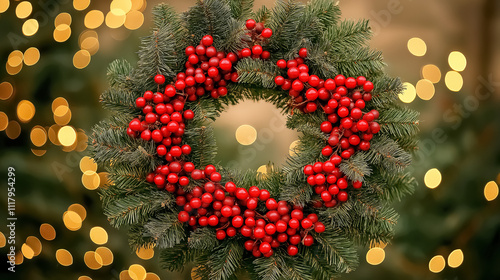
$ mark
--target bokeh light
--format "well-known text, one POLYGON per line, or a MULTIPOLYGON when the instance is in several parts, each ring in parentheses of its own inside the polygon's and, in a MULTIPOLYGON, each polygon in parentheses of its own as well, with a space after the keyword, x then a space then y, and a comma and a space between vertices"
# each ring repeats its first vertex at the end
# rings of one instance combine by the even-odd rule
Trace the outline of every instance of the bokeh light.
POLYGON ((58 249, 56 252, 56 259, 58 262, 60 264, 64 266, 69 266, 73 264, 73 259, 72 255, 68 250, 64 249, 58 249))
POLYGON ((84 172, 84 173, 82 176, 82 183, 84 186, 86 188, 90 190, 94 190, 98 188, 100 185, 100 176, 94 171, 88 170, 84 172))
POLYGON ((122 280, 134 280, 130 275, 128 270, 123 270, 119 275, 119 279, 122 280))
POLYGON ((292 142, 289 147, 289 156, 292 156, 296 154, 298 145, 300 141, 301 140, 296 140, 292 142))
POLYGON ((3 13, 4 12, 9 8, 10 4, 10 0, 0 0, 0 13, 3 13))
POLYGON ((6 69, 7 73, 11 75, 15 75, 19 73, 22 69, 23 68, 23 64, 22 63, 17 66, 18 67, 13 67, 7 63, 6 64, 6 69))
POLYGON ((53 33, 53 37, 56 42, 64 42, 68 40, 70 38, 71 34, 71 29, 69 25, 67 24, 60 24, 56 26, 53 33))
POLYGON ((4 82, 0 83, 0 100, 6 100, 10 98, 13 94, 14 92, 14 88, 11 83, 7 82, 4 82))
POLYGON ((70 14, 65 12, 57 15, 54 21, 54 26, 56 27, 59 25, 64 24, 70 26, 72 22, 72 18, 70 14))
POLYGON ((136 250, 136 255, 140 258, 144 260, 148 260, 154 257, 154 249, 152 248, 147 248, 141 247, 136 250))
POLYGON ((25 36, 31 36, 35 34, 38 30, 39 28, 39 24, 37 20, 35 19, 29 19, 23 24, 22 29, 22 31, 25 36))
POLYGON ((73 65, 78 69, 82 69, 86 67, 87 67, 91 60, 91 56, 89 52, 86 50, 80 50, 76 52, 73 58, 73 65))
POLYGON ((24 61, 25 65, 29 66, 33 66, 34 65, 39 61, 40 57, 40 51, 35 47, 29 47, 24 53, 24 61))
POLYGON ((27 100, 23 100, 18 103, 17 108, 17 113, 18 119, 22 122, 28 122, 34 117, 35 113, 35 107, 32 102, 31 102, 27 100))
POLYGON ((21 247, 21 251, 25 258, 28 259, 32 259, 34 256, 34 252, 32 248, 28 245, 25 242, 21 247))
POLYGON ((442 271, 445 267, 446 263, 444 257, 441 255, 435 255, 429 262, 429 270, 434 273, 438 273, 442 271))
POLYGON ((6 243, 6 239, 4 234, 1 232, 0 233, 0 248, 1 248, 5 247, 6 243))
POLYGON ((442 178, 442 176, 440 172, 437 168, 433 168, 429 170, 428 170, 425 175, 424 178, 424 182, 427 187, 431 189, 438 187, 441 182, 442 178))
POLYGON ((113 0, 110 5, 110 12, 118 16, 122 16, 126 14, 130 11, 132 7, 132 3, 131 0, 113 0))
POLYGON ((160 278, 157 274, 150 272, 149 271, 146 275, 146 278, 143 280, 160 280, 160 278))
POLYGON ((250 145, 254 143, 256 141, 257 137, 257 132, 255 128, 253 126, 249 125, 241 125, 236 129, 235 136, 239 144, 244 145, 250 145))
POLYGON ((34 256, 38 256, 41 253, 42 249, 42 245, 40 241, 37 237, 33 236, 29 236, 26 240, 26 243, 33 251, 34 256))
POLYGON ((426 54, 427 48, 425 41, 424 42, 421 38, 415 37, 408 40, 407 47, 411 54, 412 54, 415 56, 423 56, 426 54))
POLYGON ((84 261, 87 267, 94 270, 100 269, 102 266, 103 261, 102 260, 101 256, 93 251, 87 251, 84 256, 84 261))
POLYGON ((8 117, 5 113, 0 111, 0 131, 2 131, 6 129, 8 127, 8 123, 9 123, 8 117))
POLYGON ((33 10, 32 4, 31 3, 27 1, 23 1, 18 4, 15 11, 17 17, 21 19, 27 18, 32 12, 33 10))
POLYGON ((110 28, 115 29, 120 27, 124 24, 126 19, 126 15, 124 14, 122 14, 118 15, 110 11, 110 12, 107 13, 105 21, 107 26, 110 28))
POLYGON ((267 166, 265 165, 261 165, 257 170, 258 173, 267 174, 267 166))
POLYGON ((463 85, 463 79, 460 73, 459 73, 455 71, 448 71, 445 76, 445 83, 448 89, 452 91, 456 92, 460 91, 463 85))
POLYGON ((90 4, 90 0, 73 0, 73 6, 75 10, 82 11, 86 9, 90 4))
POLYGON ((379 247, 374 247, 369 250, 366 255, 366 262, 372 265, 378 265, 382 263, 384 261, 385 257, 385 250, 379 247))
POLYGON ((13 120, 9 122, 7 128, 6 127, 6 132, 7 136, 11 139, 15 139, 19 136, 21 132, 21 128, 19 123, 16 121, 13 120))
POLYGON ((441 79, 441 72, 439 68, 436 65, 432 64, 428 64, 424 66, 423 66, 421 71, 422 73, 421 74, 423 78, 428 80, 432 82, 433 83, 438 83, 441 79))
POLYGON ((448 59, 449 66, 454 70, 457 71, 461 71, 465 70, 467 63, 467 61, 465 55, 458 51, 454 51, 449 54, 448 59))
POLYGON ((130 11, 126 16, 126 18, 124 24, 125 27, 130 30, 135 30, 139 28, 143 25, 144 21, 144 15, 139 11, 130 11))
POLYGON ((91 280, 93 279, 87 276, 81 276, 76 280, 91 280))
POLYGON ((86 208, 81 205, 77 203, 76 203, 74 204, 73 204, 68 207, 68 211, 72 211, 76 213, 80 216, 82 222, 83 221, 86 219, 87 213, 86 208))
POLYGON ((66 227, 67 228, 72 231, 76 231, 80 229, 82 225, 82 220, 81 218, 76 212, 72 211, 67 211, 63 213, 63 222, 66 227))
POLYGON ((8 57, 7 62, 8 65, 14 68, 19 66, 23 62, 24 56, 22 52, 18 50, 15 50, 11 52, 8 57))
POLYGON ((102 25, 102 24, 104 21, 104 13, 98 10, 92 10, 87 13, 84 19, 84 24, 86 28, 91 29, 95 29, 102 25))
POLYGON ((415 99, 416 95, 416 90, 414 86, 410 83, 406 82, 402 84, 405 88, 404 91, 400 94, 398 96, 401 101, 405 103, 410 103, 415 99))
POLYGON ((69 126, 65 126, 61 128, 60 128, 58 132, 58 139, 60 143, 64 146, 70 146, 74 144, 76 140, 76 132, 73 127, 69 126))
POLYGON ((41 225, 39 230, 40 234, 45 240, 50 241, 54 240, 56 236, 56 232, 53 226, 47 223, 45 223, 41 225))
POLYGON ((97 164, 94 160, 94 159, 88 156, 84 156, 80 161, 79 167, 82 172, 91 171, 96 172, 97 170, 97 164))
POLYGON ((104 266, 107 266, 113 263, 114 257, 112 252, 109 248, 105 247, 98 247, 95 251, 96 254, 99 255, 102 261, 102 265, 104 266))
POLYGON ((53 112, 60 106, 64 106, 68 107, 69 105, 66 99, 62 97, 58 97, 53 100, 52 105, 51 107, 53 112))
POLYGON ((93 242, 98 245, 102 245, 108 242, 108 234, 104 228, 96 226, 97 227, 93 227, 90 231, 90 237, 92 241, 93 242))
POLYGON ((452 251, 448 257, 447 262, 448 260, 448 266, 450 266, 452 268, 456 268, 458 267, 463 263, 464 259, 464 255, 462 251, 463 250, 457 249, 453 251, 452 251))
POLYGON ((419 97, 423 100, 431 100, 435 93, 435 89, 433 83, 430 81, 426 79, 422 79, 417 82, 416 87, 416 92, 419 97))
POLYGON ((128 271, 131 278, 135 280, 144 280, 146 277, 147 272, 143 266, 138 264, 134 264, 130 266, 128 271))
POLYGON ((32 142, 35 146, 40 147, 44 145, 46 143, 47 139, 47 134, 44 128, 40 126, 36 126, 34 127, 33 127, 30 134, 30 138, 32 142))
POLYGON ((498 196, 499 192, 499 188, 496 182, 495 181, 491 181, 487 183, 484 188, 484 195, 487 201, 491 201, 496 199, 498 196))

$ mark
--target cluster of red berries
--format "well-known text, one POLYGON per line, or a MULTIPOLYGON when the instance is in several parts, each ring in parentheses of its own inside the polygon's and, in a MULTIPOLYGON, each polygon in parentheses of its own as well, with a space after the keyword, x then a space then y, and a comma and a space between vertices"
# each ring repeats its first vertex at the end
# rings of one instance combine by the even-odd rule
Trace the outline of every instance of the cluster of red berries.
MULTIPOLYGON (((380 125, 375 121, 379 116, 379 112, 375 110, 364 112, 366 105, 372 98, 373 83, 362 76, 355 78, 338 75, 332 79, 324 80, 315 75, 309 75, 309 67, 303 62, 307 56, 307 48, 301 48, 297 58, 286 61, 282 59, 277 61, 277 66, 282 69, 287 69, 287 78, 280 76, 275 77, 275 83, 283 89, 288 91, 293 100, 293 106, 301 110, 305 113, 313 113, 321 106, 328 119, 322 123, 320 127, 321 131, 329 135, 327 143, 321 152, 323 156, 330 158, 326 161, 304 166, 304 173, 308 176, 307 180, 310 185, 315 187, 315 193, 320 195, 321 200, 316 201, 315 206, 335 207, 338 202, 348 201, 348 194, 345 190, 350 182, 342 173, 338 167, 343 159, 349 159, 358 150, 368 151, 370 147, 370 141, 376 133, 380 132, 380 125)), ((354 189, 362 186, 362 182, 351 182, 354 189)))
MULTIPOLYGON (((165 91, 165 95, 159 92, 146 91, 143 96, 136 98, 136 106, 141 109, 143 114, 131 120, 127 129, 127 134, 134 138, 139 137, 146 141, 152 140, 158 144, 156 149, 159 156, 163 156, 170 161, 183 155, 187 155, 192 151, 189 145, 181 145, 185 127, 184 121, 192 119, 195 113, 191 110, 184 110, 185 101, 183 96, 178 95, 174 92, 165 91)), ((165 79, 163 75, 157 75, 154 80, 158 83, 164 83, 165 79)))
MULTIPOLYGON (((324 162, 317 162, 312 165, 306 165, 303 170, 304 174, 308 175, 307 180, 308 184, 314 187, 314 192, 321 198, 313 202, 314 207, 319 208, 323 206, 328 207, 335 207, 340 202, 344 202, 348 200, 348 194, 345 190, 348 188, 349 182, 348 178, 342 173, 338 167, 342 160, 342 158, 338 155, 333 155, 330 159, 324 162)), ((358 189, 362 187, 362 182, 356 181, 351 184, 353 188, 358 189)))
POLYGON ((212 98, 216 98, 227 95, 227 83, 238 81, 238 75, 232 65, 238 61, 238 56, 231 52, 227 53, 217 50, 213 45, 213 38, 209 35, 205 35, 201 40, 199 45, 186 47, 185 54, 188 58, 185 64, 186 70, 177 74, 174 85, 169 85, 165 88, 165 92, 169 91, 172 92, 179 91, 185 93, 188 101, 195 101, 199 97, 208 92, 212 98))

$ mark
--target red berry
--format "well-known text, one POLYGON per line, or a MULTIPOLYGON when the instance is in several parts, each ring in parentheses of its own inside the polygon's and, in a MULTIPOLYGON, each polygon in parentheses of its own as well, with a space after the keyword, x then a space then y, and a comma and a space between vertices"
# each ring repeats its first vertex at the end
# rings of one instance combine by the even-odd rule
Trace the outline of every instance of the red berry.
POLYGON ((281 86, 284 84, 285 80, 285 78, 281 76, 277 76, 276 78, 275 76, 275 81, 276 85, 281 86))
POLYGON ((304 236, 303 243, 305 246, 309 246, 313 245, 314 241, 314 239, 311 235, 307 235, 305 238, 304 236))
POLYGON ((265 200, 269 199, 270 195, 270 192, 268 190, 262 189, 260 195, 259 194, 259 199, 262 201, 267 201, 265 200))
POLYGON ((304 58, 307 57, 307 50, 306 48, 302 48, 298 51, 300 52, 298 53, 300 57, 304 58))
POLYGON ((236 190, 236 187, 235 183, 231 182, 227 182, 225 185, 225 188, 227 192, 232 193, 236 190))
POLYGON ((375 134, 379 132, 380 130, 380 125, 376 122, 371 122, 370 125, 370 129, 371 133, 375 134))
POLYGON ((301 241, 301 236, 297 234, 296 234, 292 236, 290 236, 289 240, 290 244, 295 245, 299 244, 301 241))
POLYGON ((307 229, 311 228, 313 224, 313 223, 310 219, 306 218, 302 220, 301 223, 302 228, 307 229))
POLYGON ((277 66, 282 69, 285 69, 287 66, 287 62, 283 59, 281 59, 277 61, 277 66))
POLYGON ((281 220, 277 222, 276 223, 276 231, 281 233, 286 231, 287 229, 287 223, 285 221, 281 220))
POLYGON ((261 58, 264 59, 269 59, 271 55, 269 51, 263 51, 261 55, 261 58))
POLYGON ((252 19, 248 19, 246 22, 246 28, 250 30, 254 29, 256 25, 256 21, 252 19))
POLYGON ((221 59, 219 63, 219 66, 222 70, 227 71, 231 70, 232 66, 232 62, 229 59, 225 58, 223 59, 221 59))
POLYGON ((298 250, 297 246, 291 245, 290 244, 287 248, 287 252, 290 256, 294 256, 298 254, 298 250))
POLYGON ((254 45, 252 48, 252 53, 255 55, 259 55, 259 56, 261 55, 263 51, 262 46, 258 45, 254 45))
POLYGON ((367 121, 365 120, 360 120, 356 125, 358 130, 361 131, 367 131, 369 127, 369 125, 367 121))
POLYGON ((225 239, 226 235, 226 232, 223 230, 217 230, 216 234, 216 238, 219 240, 221 240, 225 239))
POLYGON ((238 188, 236 191, 236 197, 241 200, 243 200, 247 198, 248 198, 248 193, 246 189, 242 188, 238 188))
POLYGON ((341 75, 337 75, 334 79, 336 85, 339 86, 343 86, 345 84, 345 80, 346 80, 345 76, 341 75))
POLYGON ((292 82, 292 89, 299 92, 303 90, 304 88, 304 86, 302 82, 301 81, 297 79, 292 82))
POLYGON ((331 194, 327 191, 323 191, 320 196, 321 196, 321 199, 326 202, 331 201, 332 199, 332 198, 331 194))
POLYGON ((220 210, 220 211, 222 215, 222 216, 226 217, 230 217, 232 214, 232 209, 231 207, 226 205, 227 206, 223 206, 220 210))
POLYGON ((343 202, 347 201, 348 197, 348 196, 347 192, 344 191, 340 191, 337 195, 338 200, 342 202, 343 202))
POLYGON ((195 53, 195 48, 192 46, 188 46, 187 48, 186 46, 185 52, 186 56, 190 56, 188 55, 193 54, 195 53))
POLYGON ((320 81, 319 77, 315 75, 310 75, 308 83, 313 87, 317 87, 319 85, 320 81))
POLYGON ((198 63, 199 61, 199 59, 197 55, 195 54, 191 54, 190 56, 189 54, 188 60, 190 63, 194 65, 198 63))
POLYGON ((373 83, 370 81, 366 81, 363 86, 363 90, 368 93, 372 91, 374 87, 373 83))
POLYGON ((188 212, 184 211, 180 211, 178 215, 178 220, 181 222, 187 222, 189 220, 189 216, 188 212))
POLYGON ((345 86, 349 89, 354 89, 357 85, 356 79, 352 77, 348 77, 345 81, 345 86))
POLYGON ((251 50, 249 48, 245 48, 241 50, 241 53, 242 57, 247 57, 251 56, 251 50))
POLYGON ((160 85, 165 83, 165 77, 163 75, 159 74, 157 74, 154 78, 155 83, 159 84, 160 85))
POLYGON ((255 242, 251 240, 247 240, 244 244, 244 248, 248 251, 252 251, 254 246, 254 244, 255 242))
POLYGON ((265 226, 265 230, 268 235, 273 235, 276 231, 276 226, 274 224, 270 223, 265 226))
POLYGON ((238 216, 233 217, 232 221, 231 222, 234 227, 239 228, 243 226, 244 221, 243 217, 238 215, 238 216))
POLYGON ((292 211, 291 214, 292 219, 294 218, 298 220, 302 220, 303 218, 303 211, 298 209, 296 209, 292 211))
POLYGON ((264 28, 266 29, 262 30, 262 34, 261 32, 262 37, 266 38, 270 38, 272 35, 272 30, 269 28, 264 28))
POLYGON ((219 223, 219 218, 215 215, 211 215, 208 219, 208 224, 211 226, 217 226, 219 223))
POLYGON ((303 170, 304 174, 307 175, 313 175, 314 173, 313 166, 311 165, 306 165, 303 170))
POLYGON ((208 46, 207 47, 212 45, 213 43, 213 37, 210 35, 206 35, 202 38, 201 42, 204 46, 208 46))
POLYGON ((363 86, 367 80, 366 79, 364 76, 358 76, 356 79, 357 85, 359 86, 363 86))

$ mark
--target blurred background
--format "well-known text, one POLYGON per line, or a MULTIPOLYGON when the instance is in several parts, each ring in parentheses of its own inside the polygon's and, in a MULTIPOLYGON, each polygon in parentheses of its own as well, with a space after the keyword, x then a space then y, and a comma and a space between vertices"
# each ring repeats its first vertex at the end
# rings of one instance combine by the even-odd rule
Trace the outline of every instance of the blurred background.
MULTIPOLYGON (((82 0, 58 0, 18 1, 0 0, 0 171, 1 175, 0 226, 0 279, 191 279, 191 268, 187 267, 182 273, 171 273, 160 268, 157 254, 152 250, 130 251, 125 230, 111 228, 102 212, 97 190, 107 179, 107 174, 86 155, 87 134, 94 124, 108 115, 98 103, 99 94, 107 88, 106 71, 109 62, 124 57, 134 64, 141 37, 149 34, 151 23, 151 8, 161 1, 129 0, 100 1, 82 0), (6 260, 11 252, 9 240, 15 240, 16 273, 8 272, 10 265, 6 260), (15 203, 9 203, 8 177, 15 177, 15 203), (15 231, 7 227, 10 218, 15 218, 15 231)), ((500 20, 500 0, 420 0, 381 0, 377 1, 341 0, 339 4, 346 19, 370 18, 374 34, 372 46, 384 52, 390 75, 401 77, 408 89, 398 98, 407 106, 420 111, 420 145, 411 168, 419 183, 416 192, 396 205, 401 216, 394 242, 359 249, 360 267, 343 279, 500 279, 500 203, 497 197, 500 180, 500 20)), ((221 164, 245 169, 250 167, 265 173, 267 163, 282 165, 298 134, 285 128, 285 120, 272 105, 261 102, 243 102, 225 111, 215 124, 221 164)), ((181 12, 193 4, 194 0, 172 0, 167 2, 181 12)), ((272 7, 273 1, 255 0, 257 7, 263 4, 272 7)))

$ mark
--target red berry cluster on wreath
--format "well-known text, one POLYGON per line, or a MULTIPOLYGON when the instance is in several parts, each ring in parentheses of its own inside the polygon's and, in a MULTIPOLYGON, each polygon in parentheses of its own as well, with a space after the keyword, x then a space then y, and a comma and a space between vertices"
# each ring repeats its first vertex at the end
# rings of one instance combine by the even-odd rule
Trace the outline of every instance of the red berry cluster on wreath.
MULTIPOLYGON (((258 44, 271 36, 273 31, 249 18, 245 25, 252 40, 250 47, 240 50, 237 54, 220 52, 213 45, 213 38, 209 35, 204 36, 198 46, 190 46, 185 49, 187 59, 185 72, 177 73, 173 83, 165 86, 164 93, 147 91, 136 100, 136 106, 142 110, 142 115, 132 120, 127 130, 129 136, 157 143, 157 154, 165 159, 166 163, 157 167, 155 171, 148 174, 146 180, 162 190, 166 190, 176 196, 176 203, 181 209, 177 219, 193 228, 210 226, 216 228, 216 238, 220 240, 240 234, 248 239, 243 246, 256 257, 273 255, 273 248, 285 245, 290 256, 298 254, 298 245, 311 246, 315 241, 310 231, 325 232, 325 227, 314 213, 306 215, 301 206, 294 206, 285 201, 276 201, 267 190, 253 186, 248 189, 238 187, 232 182, 221 183, 222 177, 212 164, 198 170, 193 163, 184 160, 184 156, 191 154, 191 146, 181 144, 186 122, 194 118, 193 110, 184 110, 185 101, 194 101, 208 91, 213 99, 226 95, 228 82, 237 82, 238 75, 233 66, 240 59, 246 57, 268 59, 271 55, 258 44), (256 210, 260 202, 264 203, 267 211, 261 214, 256 210)), ((293 98, 293 107, 301 109, 305 113, 311 113, 321 107, 327 115, 327 120, 321 124, 321 131, 330 135, 322 154, 330 159, 303 167, 308 182, 321 199, 312 204, 316 207, 334 207, 337 203, 347 201, 348 197, 346 190, 350 184, 354 188, 361 188, 362 182, 350 182, 340 170, 339 166, 342 160, 350 158, 357 150, 368 150, 371 137, 381 129, 375 121, 379 115, 376 110, 364 112, 365 102, 370 100, 373 84, 361 76, 356 79, 340 75, 325 81, 314 75, 309 75, 309 67, 303 62, 307 57, 307 49, 301 48, 297 58, 288 61, 278 60, 278 68, 287 69, 287 78, 278 75, 274 81, 293 98)), ((165 76, 158 74, 153 78, 159 87, 165 83, 165 76)))

